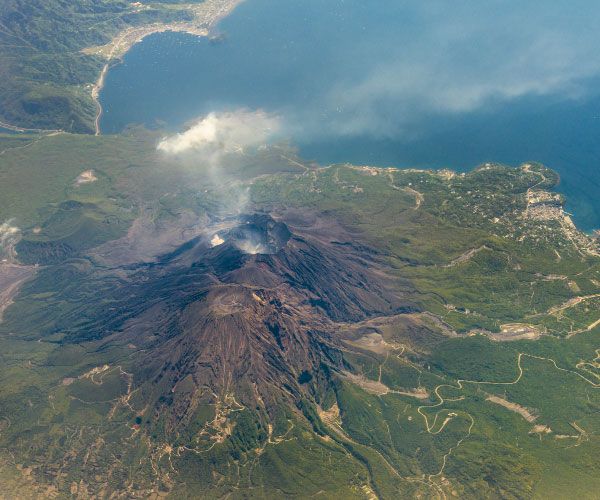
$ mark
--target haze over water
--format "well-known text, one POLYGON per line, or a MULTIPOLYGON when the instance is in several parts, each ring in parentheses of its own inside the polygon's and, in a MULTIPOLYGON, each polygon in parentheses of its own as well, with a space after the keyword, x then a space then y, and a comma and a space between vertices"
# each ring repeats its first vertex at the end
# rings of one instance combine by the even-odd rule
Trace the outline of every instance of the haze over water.
POLYGON ((482 162, 495 161, 514 165, 535 159, 560 172, 562 181, 558 189, 569 197, 567 210, 575 214, 575 221, 583 230, 600 226, 600 91, 600 61, 598 57, 600 8, 587 1, 540 1, 492 0, 488 2, 448 1, 348 0, 247 0, 218 26, 228 36, 218 44, 189 35, 171 33, 152 35, 132 48, 122 64, 109 71, 100 98, 104 111, 100 124, 103 133, 117 133, 130 123, 154 124, 162 121, 171 129, 210 111, 260 108, 281 115, 284 129, 306 158, 316 158, 320 163, 343 162, 388 166, 468 170, 482 162))

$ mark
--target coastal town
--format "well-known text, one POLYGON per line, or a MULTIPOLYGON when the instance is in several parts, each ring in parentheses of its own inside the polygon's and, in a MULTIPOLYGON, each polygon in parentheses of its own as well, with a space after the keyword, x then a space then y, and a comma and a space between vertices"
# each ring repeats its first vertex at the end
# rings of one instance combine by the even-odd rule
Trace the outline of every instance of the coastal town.
MULTIPOLYGON (((95 135, 100 135, 99 123, 102 113, 102 109, 99 99, 99 94, 104 84, 105 77, 114 60, 119 59, 130 50, 132 46, 141 41, 148 35, 169 31, 174 32, 183 32, 199 36, 209 36, 212 30, 218 21, 230 14, 236 6, 244 0, 207 0, 198 4, 184 4, 180 7, 193 13, 194 17, 191 21, 170 23, 157 23, 141 26, 128 28, 112 39, 108 44, 84 49, 82 53, 99 55, 107 60, 96 83, 89 85, 92 98, 96 104, 98 111, 95 118, 95 135)), ((144 8, 140 2, 131 3, 133 10, 139 10, 144 8)))

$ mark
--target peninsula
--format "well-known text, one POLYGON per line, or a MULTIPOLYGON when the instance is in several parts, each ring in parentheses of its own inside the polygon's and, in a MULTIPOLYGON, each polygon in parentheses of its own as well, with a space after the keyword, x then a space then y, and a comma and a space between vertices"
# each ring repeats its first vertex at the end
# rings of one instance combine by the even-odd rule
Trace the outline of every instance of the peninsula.
POLYGON ((0 43, 0 127, 17 131, 62 131, 91 134, 99 132, 98 122, 102 111, 97 99, 107 70, 135 44, 151 33, 167 31, 180 31, 202 36, 208 35, 218 21, 229 14, 243 0, 168 1, 124 3, 118 0, 108 0, 102 3, 102 8, 94 8, 79 0, 67 11, 65 5, 58 0, 49 0, 41 4, 10 3, 0 15, 3 31, 0 43), (23 34, 20 26, 13 20, 27 18, 28 26, 27 35, 23 34))

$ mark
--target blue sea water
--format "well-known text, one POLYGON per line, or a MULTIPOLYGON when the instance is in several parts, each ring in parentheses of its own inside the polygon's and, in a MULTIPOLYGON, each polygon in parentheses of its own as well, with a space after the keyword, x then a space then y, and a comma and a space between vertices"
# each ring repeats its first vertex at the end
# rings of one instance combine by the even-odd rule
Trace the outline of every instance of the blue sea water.
POLYGON ((227 35, 219 43, 185 34, 169 33, 151 35, 131 49, 120 64, 109 71, 99 97, 104 111, 100 124, 102 133, 118 133, 131 122, 176 129, 190 120, 214 110, 262 109, 282 115, 286 131, 305 156, 324 164, 335 162, 421 168, 450 168, 464 172, 483 162, 494 161, 515 165, 527 161, 539 161, 561 173, 561 183, 558 189, 569 197, 568 207, 579 227, 589 230, 600 226, 600 65, 595 67, 594 42, 600 42, 596 24, 600 19, 600 8, 582 2, 579 9, 571 2, 492 0, 480 4, 468 1, 444 2, 337 0, 247 0, 219 24, 218 31, 227 35))

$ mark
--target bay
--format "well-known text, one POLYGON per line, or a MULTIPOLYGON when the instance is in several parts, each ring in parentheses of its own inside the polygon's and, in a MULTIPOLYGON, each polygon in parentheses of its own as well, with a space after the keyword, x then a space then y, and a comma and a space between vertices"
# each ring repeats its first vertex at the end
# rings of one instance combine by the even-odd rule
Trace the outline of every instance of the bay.
POLYGON ((284 123, 283 133, 290 135, 303 156, 325 164, 337 162, 416 168, 450 168, 464 172, 485 161, 513 164, 536 160, 558 171, 562 180, 557 189, 570 199, 566 209, 574 214, 575 223, 585 231, 600 226, 600 121, 599 70, 587 48, 599 37, 592 28, 600 13, 598 8, 589 8, 578 15, 573 5, 557 1, 550 8, 542 2, 493 2, 481 7, 469 2, 446 3, 433 1, 427 7, 412 1, 305 0, 301 1, 247 0, 218 25, 218 40, 177 33, 152 34, 130 50, 120 64, 109 71, 99 98, 104 111, 99 125, 103 134, 118 133, 131 123, 174 130, 191 120, 214 110, 261 109, 281 115, 284 123))

